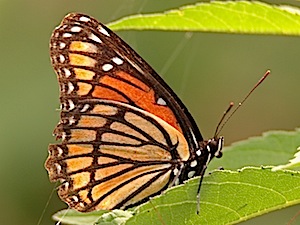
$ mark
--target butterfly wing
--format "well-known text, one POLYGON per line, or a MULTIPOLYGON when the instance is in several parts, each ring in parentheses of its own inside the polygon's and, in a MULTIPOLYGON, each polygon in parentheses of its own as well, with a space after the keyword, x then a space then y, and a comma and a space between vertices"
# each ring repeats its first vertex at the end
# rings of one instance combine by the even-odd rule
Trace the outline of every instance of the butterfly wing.
POLYGON ((187 143, 183 135, 167 123, 154 115, 130 105, 109 100, 79 100, 76 108, 71 112, 63 111, 61 115, 61 122, 54 131, 58 137, 62 137, 62 144, 54 144, 49 146, 50 155, 46 163, 51 181, 61 180, 64 184, 59 187, 59 196, 72 207, 80 211, 89 211, 97 209, 107 209, 124 207, 135 203, 163 189, 168 183, 172 176, 171 171, 178 166, 178 161, 173 159, 171 149, 177 152, 183 160, 187 160, 189 156, 187 143), (86 105, 90 106, 82 111, 86 105))
POLYGON ((195 122, 185 106, 172 90, 148 64, 136 52, 114 33, 96 20, 83 14, 70 14, 64 18, 61 24, 54 32, 51 39, 50 47, 53 66, 58 75, 59 82, 61 86, 61 102, 68 100, 76 101, 77 98, 93 98, 108 99, 127 103, 140 108, 153 114, 159 117, 180 131, 184 134, 189 144, 191 149, 198 149, 198 143, 203 139, 195 122))
MULTIPOLYGON (((51 39, 50 48, 52 63, 57 75, 60 87, 61 119, 54 132, 57 138, 62 140, 62 144, 53 144, 49 146, 49 156, 45 165, 49 173, 51 181, 59 180, 63 183, 59 188, 59 196, 72 207, 80 211, 91 211, 97 209, 108 209, 125 207, 136 203, 166 188, 168 184, 172 183, 178 169, 182 168, 184 164, 189 161, 199 147, 202 137, 194 121, 184 105, 169 87, 143 59, 114 33, 94 19, 83 14, 69 14, 64 19, 59 27, 54 31, 51 39)), ((181 181, 187 179, 187 175, 183 175, 181 181)), ((195 175, 200 173, 199 168, 195 175)))

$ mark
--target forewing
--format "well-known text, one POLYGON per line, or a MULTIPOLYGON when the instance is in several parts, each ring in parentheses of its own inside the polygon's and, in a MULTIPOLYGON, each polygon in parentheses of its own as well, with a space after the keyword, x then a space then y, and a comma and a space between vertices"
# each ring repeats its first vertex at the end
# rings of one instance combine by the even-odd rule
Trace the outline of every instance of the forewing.
POLYGON ((189 144, 191 152, 199 148, 198 143, 202 141, 202 137, 193 119, 184 105, 172 90, 142 58, 114 33, 102 24, 90 17, 82 14, 70 14, 64 18, 61 24, 53 33, 50 46, 52 63, 57 74, 60 86, 60 96, 62 104, 69 101, 68 107, 76 106, 78 99, 107 99, 126 103, 132 106, 140 108, 159 117, 184 134, 189 144))

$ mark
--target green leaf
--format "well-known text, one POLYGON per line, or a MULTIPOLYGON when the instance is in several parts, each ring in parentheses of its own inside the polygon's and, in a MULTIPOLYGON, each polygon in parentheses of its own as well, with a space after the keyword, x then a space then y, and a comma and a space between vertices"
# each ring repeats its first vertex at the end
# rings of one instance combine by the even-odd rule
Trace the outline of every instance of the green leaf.
POLYGON ((293 159, 289 160, 289 163, 288 163, 284 165, 280 165, 273 168, 273 171, 276 171, 281 169, 285 169, 300 168, 300 147, 298 147, 297 150, 298 150, 295 154, 293 159))
POLYGON ((130 29, 141 30, 161 30, 184 31, 220 32, 232 33, 261 34, 300 35, 300 10, 294 7, 285 5, 281 6, 277 6, 255 1, 252 2, 248 1, 214 1, 210 3, 197 3, 199 4, 185 6, 180 8, 158 13, 148 14, 141 14, 129 16, 118 20, 109 24, 109 27, 114 30, 126 30, 130 29))
POLYGON ((233 224, 244 221, 262 214, 293 205, 300 203, 300 173, 291 171, 280 171, 272 172, 270 168, 259 168, 249 167, 236 172, 230 171, 215 171, 210 175, 205 177, 201 191, 200 211, 200 215, 196 215, 196 205, 197 207, 196 195, 199 179, 192 179, 184 185, 175 187, 170 189, 160 196, 152 199, 150 203, 146 203, 137 209, 138 213, 133 217, 128 220, 127 225, 143 224, 154 225, 163 223, 168 224, 199 224, 203 225, 207 224, 212 225, 229 224, 233 224))
POLYGON ((101 211, 97 211, 86 213, 81 213, 71 209, 65 209, 67 210, 62 210, 58 212, 53 215, 53 219, 57 221, 61 221, 63 224, 80 225, 94 225, 99 219, 102 215, 108 212, 108 211, 103 210, 101 211))
POLYGON ((70 209, 66 210, 62 210, 53 215, 53 219, 57 221, 61 221, 63 224, 80 225, 123 225, 131 216, 132 218, 132 212, 128 210, 129 211, 117 210, 107 211, 105 210, 97 211, 86 213, 77 212, 77 211, 70 209))
POLYGON ((286 164, 293 156, 300 144, 300 129, 296 129, 295 131, 272 131, 264 133, 261 137, 252 137, 247 140, 237 142, 228 147, 223 148, 223 157, 220 159, 214 159, 210 164, 208 169, 210 170, 222 167, 226 169, 233 169, 233 170, 247 166, 276 165, 286 164))
POLYGON ((60 221, 65 224, 82 225, 91 225, 98 221, 98 224, 123 224, 126 219, 130 218, 126 224, 129 225, 139 225, 143 224, 152 225, 164 223, 167 224, 207 224, 211 225, 228 224, 233 224, 279 209, 294 205, 300 203, 300 172, 279 170, 275 172, 271 171, 271 167, 267 168, 260 168, 250 167, 237 171, 217 170, 205 177, 201 190, 200 215, 195 214, 197 205, 196 194, 199 182, 198 178, 191 179, 184 185, 180 185, 169 189, 163 194, 140 206, 135 209, 135 216, 131 217, 131 212, 124 212, 120 210, 111 211, 114 215, 105 211, 101 211, 89 213, 80 213, 72 210, 62 211, 54 215, 55 219, 60 221), (117 216, 121 215, 118 222, 117 216))
POLYGON ((103 214, 95 224, 96 225, 121 225, 125 224, 127 220, 131 217, 132 217, 132 212, 130 211, 116 210, 114 210, 108 213, 103 214))

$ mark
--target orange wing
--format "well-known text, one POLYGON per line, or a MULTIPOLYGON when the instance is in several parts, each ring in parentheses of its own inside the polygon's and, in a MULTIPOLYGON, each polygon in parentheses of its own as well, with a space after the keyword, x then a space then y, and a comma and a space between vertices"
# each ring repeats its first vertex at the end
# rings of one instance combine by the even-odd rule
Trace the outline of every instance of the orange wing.
POLYGON ((174 158, 174 154, 178 154, 181 159, 185 162, 190 156, 188 145, 183 135, 167 123, 154 115, 129 105, 108 100, 79 100, 78 105, 71 114, 67 112, 62 112, 61 123, 57 126, 55 134, 63 139, 62 144, 54 144, 49 146, 50 155, 46 162, 46 167, 49 172, 50 180, 55 181, 59 180, 63 182, 58 191, 60 197, 72 207, 80 211, 90 211, 98 209, 108 209, 125 207, 136 203, 164 189, 174 177, 172 171, 181 164, 174 158))
POLYGON ((181 183, 188 178, 201 174, 208 157, 207 152, 199 146, 203 139, 193 119, 181 101, 168 86, 142 58, 115 34, 106 27, 92 18, 81 14, 68 14, 51 36, 50 51, 53 66, 57 75, 60 87, 61 119, 54 132, 57 138, 62 140, 62 144, 53 144, 49 146, 49 156, 45 165, 51 181, 59 181, 63 182, 59 189, 59 196, 72 207, 80 211, 91 211, 97 209, 104 209, 123 208, 142 201, 159 192, 175 181, 181 183))
POLYGON ((138 107, 159 117, 184 134, 189 143, 191 149, 198 149, 198 143, 203 139, 195 122, 184 105, 172 90, 142 58, 115 34, 102 24, 90 17, 80 14, 70 14, 64 18, 61 24, 54 32, 51 39, 50 47, 53 66, 58 76, 61 92, 61 102, 72 100, 76 104, 76 99, 107 99, 127 103, 133 106, 138 107))

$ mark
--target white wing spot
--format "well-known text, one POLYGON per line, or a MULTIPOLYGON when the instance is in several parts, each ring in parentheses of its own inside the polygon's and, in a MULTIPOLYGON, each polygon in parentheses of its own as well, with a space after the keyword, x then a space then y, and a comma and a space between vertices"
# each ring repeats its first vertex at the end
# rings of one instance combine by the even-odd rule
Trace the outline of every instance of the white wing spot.
POLYGON ((61 42, 59 45, 60 49, 64 49, 66 45, 65 43, 61 42))
POLYGON ((79 200, 77 196, 72 196, 72 199, 74 202, 78 202, 79 200))
POLYGON ((192 178, 195 174, 195 171, 190 171, 188 174, 188 178, 192 178))
POLYGON ((206 148, 210 154, 211 151, 210 146, 208 145, 207 144, 206 148))
POLYGON ((72 34, 70 33, 64 33, 62 36, 62 37, 67 38, 72 36, 72 34))
POLYGON ((83 16, 79 18, 80 21, 85 22, 89 22, 90 20, 90 18, 83 16))
POLYGON ((197 166, 197 161, 195 160, 190 163, 190 167, 194 167, 197 166))
POLYGON ((89 108, 90 106, 87 104, 86 103, 80 111, 81 112, 86 112, 89 108))
POLYGON ((197 156, 200 156, 201 154, 201 150, 197 150, 196 152, 197 156))
POLYGON ((59 60, 62 64, 65 60, 65 57, 63 55, 59 55, 59 60))
POLYGON ((75 26, 71 28, 70 31, 73 32, 79 32, 83 29, 81 27, 75 26))
POLYGON ((56 156, 60 157, 63 153, 63 150, 59 147, 57 147, 58 155, 56 156))
POLYGON ((56 166, 57 174, 60 174, 61 170, 61 166, 60 165, 56 163, 55 166, 56 166))
POLYGON ((66 140, 66 133, 64 132, 62 132, 61 138, 62 136, 62 141, 66 140))
POLYGON ((74 89, 74 85, 70 82, 68 82, 68 89, 67 94, 71 94, 72 93, 74 89))
POLYGON ((75 118, 73 117, 75 116, 73 116, 69 118, 69 125, 75 124, 76 122, 75 118))
POLYGON ((97 36, 95 34, 91 33, 90 35, 89 33, 89 38, 94 41, 100 43, 102 43, 101 39, 97 36))
POLYGON ((157 103, 159 105, 163 105, 163 106, 167 105, 166 101, 162 98, 158 98, 157 103))
POLYGON ((173 171, 173 173, 176 177, 179 171, 176 167, 173 171))
POLYGON ((69 110, 73 110, 75 107, 74 102, 73 101, 69 99, 68 101, 69 105, 69 110))
POLYGON ((64 73, 67 79, 71 74, 71 71, 69 69, 63 68, 64 73))
POLYGON ((180 184, 178 183, 180 183, 178 178, 177 178, 174 184, 176 186, 180 184))
POLYGON ((80 202, 79 204, 83 209, 85 206, 83 202, 80 202))
POLYGON ((113 57, 115 58, 112 58, 112 61, 118 65, 121 65, 123 62, 123 60, 117 57, 113 57))
POLYGON ((108 32, 106 31, 108 30, 106 30, 101 26, 98 27, 99 32, 100 32, 105 35, 108 36, 110 36, 108 32))
POLYGON ((114 67, 110 64, 104 64, 102 67, 103 71, 107 72, 108 71, 112 69, 114 67))
POLYGON ((66 190, 68 190, 69 186, 69 182, 65 182, 62 187, 66 190))

